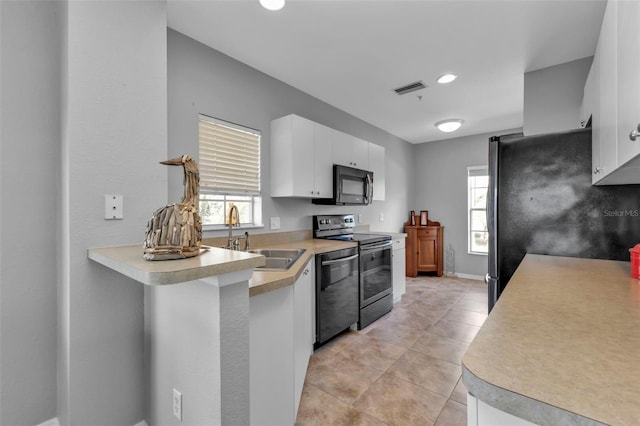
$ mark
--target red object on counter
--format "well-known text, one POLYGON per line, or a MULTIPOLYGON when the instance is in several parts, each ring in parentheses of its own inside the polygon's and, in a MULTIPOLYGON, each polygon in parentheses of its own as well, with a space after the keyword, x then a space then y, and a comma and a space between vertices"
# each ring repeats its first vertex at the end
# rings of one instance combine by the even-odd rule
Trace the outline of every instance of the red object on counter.
POLYGON ((629 249, 631 260, 631 277, 635 279, 640 279, 640 244, 637 244, 634 248, 629 249))

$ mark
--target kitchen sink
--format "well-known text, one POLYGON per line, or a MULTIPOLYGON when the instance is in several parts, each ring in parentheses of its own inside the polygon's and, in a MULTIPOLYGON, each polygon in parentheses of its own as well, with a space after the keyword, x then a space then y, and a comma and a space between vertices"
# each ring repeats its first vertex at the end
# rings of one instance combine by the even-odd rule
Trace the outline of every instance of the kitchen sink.
POLYGON ((289 269, 306 250, 307 249, 254 249, 249 251, 250 253, 259 254, 266 257, 266 264, 263 266, 255 268, 260 269, 285 270, 289 269))

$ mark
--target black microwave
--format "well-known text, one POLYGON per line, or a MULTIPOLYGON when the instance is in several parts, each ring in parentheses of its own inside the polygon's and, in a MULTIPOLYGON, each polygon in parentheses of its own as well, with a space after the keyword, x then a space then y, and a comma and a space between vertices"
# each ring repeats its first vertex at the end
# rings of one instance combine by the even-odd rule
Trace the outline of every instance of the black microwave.
POLYGON ((312 200, 312 204, 335 205, 366 205, 371 204, 373 196, 373 172, 340 165, 333 164, 333 198, 317 198, 312 200))

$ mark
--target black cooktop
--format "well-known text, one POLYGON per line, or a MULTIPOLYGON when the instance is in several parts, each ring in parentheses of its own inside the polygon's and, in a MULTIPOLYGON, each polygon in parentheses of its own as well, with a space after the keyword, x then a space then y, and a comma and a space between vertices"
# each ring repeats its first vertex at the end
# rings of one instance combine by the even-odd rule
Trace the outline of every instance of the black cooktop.
POLYGON ((314 238, 359 242, 359 245, 370 244, 391 240, 391 236, 382 234, 354 233, 355 223, 355 215, 351 214, 344 214, 340 215, 321 215, 313 216, 313 234, 314 238))
POLYGON ((325 237, 323 238, 327 239, 347 241, 354 241, 360 244, 370 244, 385 241, 392 239, 390 235, 369 234, 361 233, 354 233, 350 234, 341 235, 325 237))

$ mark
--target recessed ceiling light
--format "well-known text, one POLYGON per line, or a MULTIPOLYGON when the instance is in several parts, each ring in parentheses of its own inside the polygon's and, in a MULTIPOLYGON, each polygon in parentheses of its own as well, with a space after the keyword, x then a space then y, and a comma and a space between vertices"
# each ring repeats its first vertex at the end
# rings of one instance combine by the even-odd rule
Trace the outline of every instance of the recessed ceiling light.
POLYGON ((460 128, 461 125, 463 124, 464 120, 460 119, 446 119, 448 120, 443 120, 435 123, 435 125, 440 131, 448 133, 451 132, 455 131, 460 128))
POLYGON ((282 9, 285 5, 285 0, 259 0, 259 3, 266 9, 272 11, 276 11, 282 9))
POLYGON ((449 73, 442 75, 437 79, 437 83, 441 84, 445 84, 449 83, 453 81, 457 78, 457 75, 449 73))

